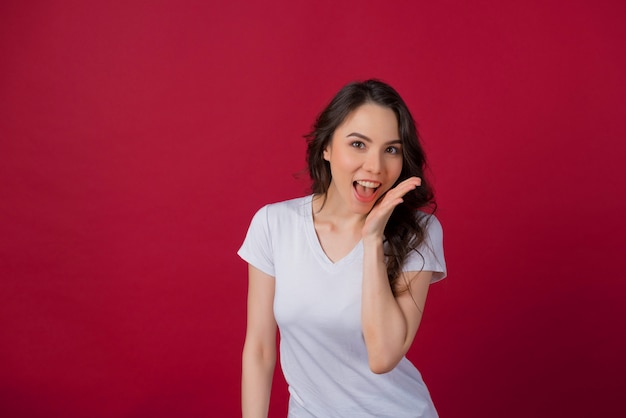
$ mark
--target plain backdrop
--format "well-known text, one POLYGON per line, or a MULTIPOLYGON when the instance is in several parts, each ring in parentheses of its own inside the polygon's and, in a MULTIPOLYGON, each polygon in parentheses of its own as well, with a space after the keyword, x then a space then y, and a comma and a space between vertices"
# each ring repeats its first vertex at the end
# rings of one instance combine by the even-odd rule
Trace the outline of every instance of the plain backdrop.
MULTIPOLYGON (((264 204, 308 193, 303 140, 318 113, 345 82, 375 77, 391 83, 406 100, 420 126, 435 186, 449 272, 448 279, 431 287, 424 320, 408 356, 421 371, 442 417, 624 417, 626 254, 626 125, 626 2, 615 0, 443 1, 110 1, 0 1, 0 416, 5 417, 238 417, 240 360, 245 324, 246 266, 236 255, 253 213, 264 204)), ((271 409, 273 417, 286 416, 287 389, 277 369, 271 409)))

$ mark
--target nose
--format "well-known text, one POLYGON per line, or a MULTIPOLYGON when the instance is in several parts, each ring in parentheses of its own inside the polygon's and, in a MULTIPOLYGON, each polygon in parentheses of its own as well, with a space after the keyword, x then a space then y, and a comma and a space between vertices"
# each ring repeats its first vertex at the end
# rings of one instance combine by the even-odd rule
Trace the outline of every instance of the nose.
POLYGON ((375 152, 370 152, 365 156, 365 160, 363 166, 364 169, 372 173, 380 173, 382 168, 382 161, 381 155, 375 152))

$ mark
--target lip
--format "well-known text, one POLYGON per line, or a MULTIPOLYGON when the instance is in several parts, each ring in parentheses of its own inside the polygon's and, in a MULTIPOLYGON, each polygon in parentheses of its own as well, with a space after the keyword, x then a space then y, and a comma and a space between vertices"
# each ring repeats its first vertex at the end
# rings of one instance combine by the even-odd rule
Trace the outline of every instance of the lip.
POLYGON ((376 188, 376 189, 380 187, 382 184, 382 182, 374 180, 364 179, 358 179, 354 181, 358 183, 368 183, 368 185, 360 184, 365 187, 376 188))
POLYGON ((358 179, 360 180, 355 180, 352 184, 353 193, 355 197, 359 202, 368 204, 374 202, 378 198, 380 190, 382 183, 378 181, 366 179, 358 179), (356 185, 357 181, 369 183, 378 184, 374 193, 370 196, 364 196, 360 195, 357 191, 356 185))

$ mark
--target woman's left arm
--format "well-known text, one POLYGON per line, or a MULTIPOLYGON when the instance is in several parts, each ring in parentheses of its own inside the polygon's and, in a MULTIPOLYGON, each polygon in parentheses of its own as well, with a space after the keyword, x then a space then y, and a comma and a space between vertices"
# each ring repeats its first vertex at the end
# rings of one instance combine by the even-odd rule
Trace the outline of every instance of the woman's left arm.
POLYGON ((431 271, 411 272, 403 272, 399 278, 395 297, 388 280, 383 247, 383 231, 393 209, 402 202, 402 196, 420 184, 420 179, 414 177, 406 180, 387 192, 383 199, 376 205, 367 217, 363 230, 364 258, 362 292, 362 309, 361 314, 363 333, 368 355, 369 367, 375 373, 385 373, 391 371, 400 361, 411 346, 420 323, 429 286, 432 276, 431 271))

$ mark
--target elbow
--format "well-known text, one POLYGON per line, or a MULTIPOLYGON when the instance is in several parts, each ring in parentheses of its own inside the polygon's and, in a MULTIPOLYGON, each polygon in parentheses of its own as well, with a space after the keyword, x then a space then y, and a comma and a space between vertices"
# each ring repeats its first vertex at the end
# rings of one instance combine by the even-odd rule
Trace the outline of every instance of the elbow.
POLYGON ((377 341, 370 341, 366 340, 366 344, 368 364, 370 371, 376 374, 384 374, 390 372, 398 365, 404 355, 404 351, 399 346, 399 342, 396 344, 391 344, 390 341, 383 342, 379 340, 377 341))
POLYGON ((371 371, 376 374, 383 374, 387 373, 391 371, 396 367, 400 360, 393 358, 385 358, 378 356, 370 356, 368 359, 368 364, 371 371))
POLYGON ((274 368, 276 361, 276 348, 275 344, 265 343, 258 341, 250 341, 246 339, 243 349, 242 356, 242 364, 256 364, 261 365, 266 368, 274 368))

